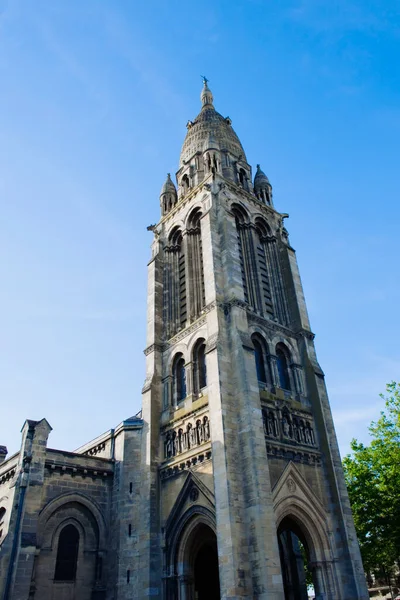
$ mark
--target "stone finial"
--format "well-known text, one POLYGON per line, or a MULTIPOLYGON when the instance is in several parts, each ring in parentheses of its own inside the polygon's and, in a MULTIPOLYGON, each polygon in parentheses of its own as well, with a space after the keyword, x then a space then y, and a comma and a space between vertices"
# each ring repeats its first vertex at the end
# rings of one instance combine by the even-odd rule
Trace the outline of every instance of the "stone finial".
POLYGON ((201 100, 203 108, 206 107, 213 107, 213 96, 211 91, 208 86, 208 79, 204 77, 203 78, 203 88, 201 92, 201 100))

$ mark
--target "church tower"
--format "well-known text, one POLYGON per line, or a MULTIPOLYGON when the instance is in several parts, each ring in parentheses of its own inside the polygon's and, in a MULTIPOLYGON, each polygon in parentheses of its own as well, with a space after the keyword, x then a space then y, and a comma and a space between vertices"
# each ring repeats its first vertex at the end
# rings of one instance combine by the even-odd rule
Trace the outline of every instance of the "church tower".
POLYGON ((201 112, 188 124, 175 184, 169 174, 160 193, 161 220, 156 224, 149 267, 146 362, 146 378, 143 390, 143 421, 140 504, 141 519, 137 539, 135 577, 138 598, 155 596, 168 600, 211 600, 224 599, 307 600, 306 577, 312 577, 317 600, 367 600, 368 595, 323 374, 317 360, 295 254, 284 225, 286 216, 275 209, 271 184, 259 165, 253 181, 251 165, 228 117, 224 117, 214 109, 213 98, 206 79, 201 94, 201 112))

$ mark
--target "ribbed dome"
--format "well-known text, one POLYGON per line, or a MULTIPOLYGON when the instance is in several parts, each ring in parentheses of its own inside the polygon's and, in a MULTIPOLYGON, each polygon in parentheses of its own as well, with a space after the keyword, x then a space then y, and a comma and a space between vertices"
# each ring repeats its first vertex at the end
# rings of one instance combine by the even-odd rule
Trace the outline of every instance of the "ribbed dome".
POLYGON ((259 163, 257 166, 257 171, 254 180, 254 190, 256 194, 260 192, 263 189, 269 189, 271 186, 268 178, 265 174, 261 169, 259 163))
POLYGON ((177 193, 176 188, 172 180, 171 179, 170 173, 167 173, 167 178, 164 183, 161 190, 160 195, 160 196, 166 193, 171 193, 176 195, 177 193))
POLYGON ((201 96, 203 107, 201 111, 194 121, 188 123, 188 131, 182 147, 180 158, 180 167, 187 161, 197 152, 203 152, 208 139, 216 139, 221 150, 228 150, 238 159, 240 155, 245 162, 246 160, 245 152, 236 134, 231 126, 229 119, 224 117, 216 111, 212 103, 213 97, 205 81, 201 96))

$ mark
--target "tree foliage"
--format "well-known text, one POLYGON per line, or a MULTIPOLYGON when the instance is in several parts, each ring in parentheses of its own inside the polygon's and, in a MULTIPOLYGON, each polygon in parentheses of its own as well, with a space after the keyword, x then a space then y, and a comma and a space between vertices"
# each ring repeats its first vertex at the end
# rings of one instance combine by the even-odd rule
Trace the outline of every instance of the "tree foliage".
POLYGON ((393 382, 387 385, 387 396, 381 395, 385 402, 385 409, 378 420, 370 424, 369 431, 372 438, 370 445, 366 446, 354 439, 351 443, 352 454, 345 457, 343 463, 346 480, 365 570, 387 578, 395 564, 399 565, 400 557, 400 384, 393 382))

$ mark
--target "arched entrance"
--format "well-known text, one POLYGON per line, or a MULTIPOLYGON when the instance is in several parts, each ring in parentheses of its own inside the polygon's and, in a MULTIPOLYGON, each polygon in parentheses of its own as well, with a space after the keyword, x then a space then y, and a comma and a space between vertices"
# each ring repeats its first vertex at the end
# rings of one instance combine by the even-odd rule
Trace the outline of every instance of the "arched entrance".
POLYGON ((297 522, 289 517, 285 517, 280 524, 278 530, 278 540, 285 596, 285 600, 308 600, 308 586, 314 586, 314 581, 313 574, 310 568, 310 554, 307 542, 303 533, 297 522))
POLYGON ((199 525, 196 532, 195 544, 192 550, 194 600, 220 600, 219 570, 218 563, 217 541, 215 533, 206 525, 199 525))
POLYGON ((173 576, 167 589, 167 600, 220 600, 219 566, 218 562, 217 539, 214 529, 214 524, 207 514, 193 514, 183 523, 176 541, 176 546, 173 542, 172 550, 173 564, 173 576))

